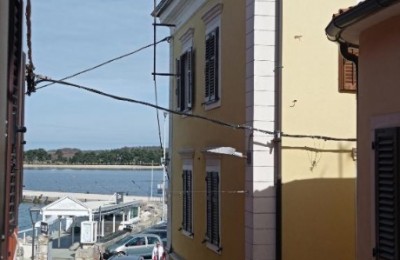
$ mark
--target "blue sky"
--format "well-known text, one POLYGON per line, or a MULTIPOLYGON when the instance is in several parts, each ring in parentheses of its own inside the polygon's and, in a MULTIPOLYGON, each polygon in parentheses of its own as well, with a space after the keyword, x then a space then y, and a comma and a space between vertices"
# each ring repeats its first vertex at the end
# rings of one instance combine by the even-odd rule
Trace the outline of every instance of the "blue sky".
MULTIPOLYGON (((58 79, 137 49, 153 42, 153 19, 150 14, 153 9, 153 0, 59 0, 55 1, 41 0, 33 0, 32 5, 32 31, 33 59, 36 73, 58 79)), ((39 90, 26 98, 25 123, 28 129, 25 138, 27 142, 25 150, 40 148, 51 149, 70 147, 84 149, 109 149, 127 146, 136 146, 159 145, 158 132, 155 109, 135 104, 122 102, 61 85, 53 85, 39 90)), ((152 103, 155 103, 155 94, 153 82, 153 47, 67 81, 98 89, 110 93, 152 103)), ((168 72, 168 43, 164 42, 157 46, 157 71, 168 72)), ((168 77, 157 77, 159 106, 168 107, 168 77)), ((158 28, 158 41, 169 34, 169 29, 158 28)), ((160 112, 161 130, 164 122, 162 112, 160 112)))

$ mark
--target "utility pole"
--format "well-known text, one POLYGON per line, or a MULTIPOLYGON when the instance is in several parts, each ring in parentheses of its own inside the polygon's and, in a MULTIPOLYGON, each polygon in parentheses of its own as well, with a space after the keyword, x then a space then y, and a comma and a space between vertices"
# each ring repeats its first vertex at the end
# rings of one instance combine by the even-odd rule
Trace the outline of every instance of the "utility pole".
POLYGON ((151 180, 150 195, 150 201, 154 200, 153 199, 153 162, 152 160, 151 167, 151 180))

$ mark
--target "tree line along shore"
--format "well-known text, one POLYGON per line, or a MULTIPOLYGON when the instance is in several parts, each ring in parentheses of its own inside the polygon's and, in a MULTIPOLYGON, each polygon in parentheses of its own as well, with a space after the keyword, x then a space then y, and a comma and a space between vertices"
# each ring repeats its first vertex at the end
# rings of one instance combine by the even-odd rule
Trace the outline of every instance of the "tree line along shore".
POLYGON ((87 151, 74 148, 65 148, 54 150, 46 150, 42 148, 24 151, 24 163, 26 167, 47 168, 51 167, 56 168, 130 168, 143 168, 155 166, 160 166, 163 153, 162 149, 159 147, 123 147, 123 148, 108 150, 89 150, 87 151))
POLYGON ((141 170, 154 169, 158 170, 163 168, 161 165, 152 166, 144 165, 79 165, 59 164, 25 164, 23 165, 24 169, 105 169, 126 170, 134 169, 141 170))

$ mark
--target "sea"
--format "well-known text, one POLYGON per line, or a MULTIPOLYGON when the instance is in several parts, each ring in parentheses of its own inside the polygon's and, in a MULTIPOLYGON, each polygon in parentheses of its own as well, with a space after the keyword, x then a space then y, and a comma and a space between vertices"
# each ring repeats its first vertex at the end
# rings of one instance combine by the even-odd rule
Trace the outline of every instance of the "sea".
MULTIPOLYGON (((150 196, 152 191, 152 196, 161 196, 157 191, 157 184, 162 184, 163 174, 161 169, 125 169, 121 170, 109 169, 69 169, 49 168, 47 169, 37 168, 35 169, 24 169, 23 184, 25 189, 39 191, 49 191, 72 192, 81 193, 108 194, 112 195, 116 192, 123 192, 127 195, 138 196, 150 196)), ((34 205, 30 203, 21 203, 19 207, 19 230, 23 231, 31 228, 31 222, 29 209, 34 205)))

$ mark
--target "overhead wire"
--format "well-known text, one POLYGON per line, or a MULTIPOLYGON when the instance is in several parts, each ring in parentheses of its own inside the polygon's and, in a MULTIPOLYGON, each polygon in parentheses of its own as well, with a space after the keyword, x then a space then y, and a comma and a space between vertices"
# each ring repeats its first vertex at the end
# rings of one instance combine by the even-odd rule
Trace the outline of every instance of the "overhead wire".
MULTIPOLYGON (((158 41, 139 48, 135 50, 130 52, 111 59, 103 62, 99 64, 80 71, 65 77, 59 80, 63 80, 70 79, 77 76, 88 72, 106 65, 115 61, 119 60, 137 53, 154 45, 156 45, 165 41, 167 41, 170 39, 170 35, 158 41)), ((54 84, 56 83, 50 83, 39 87, 36 87, 36 90, 44 88, 54 84)))
POLYGON ((354 142, 357 140, 354 138, 341 138, 318 135, 310 135, 288 134, 282 132, 272 131, 256 128, 243 124, 234 124, 211 118, 191 113, 188 113, 177 111, 159 106, 148 102, 137 100, 131 98, 123 97, 111 94, 95 89, 81 85, 68 82, 60 80, 55 80, 44 76, 36 75, 38 79, 36 82, 38 83, 47 81, 73 87, 117 100, 133 103, 139 104, 150 107, 167 112, 173 114, 193 118, 199 119, 222 126, 234 129, 239 129, 252 131, 274 136, 274 139, 281 137, 296 138, 304 138, 319 139, 327 141, 347 141, 354 142))

